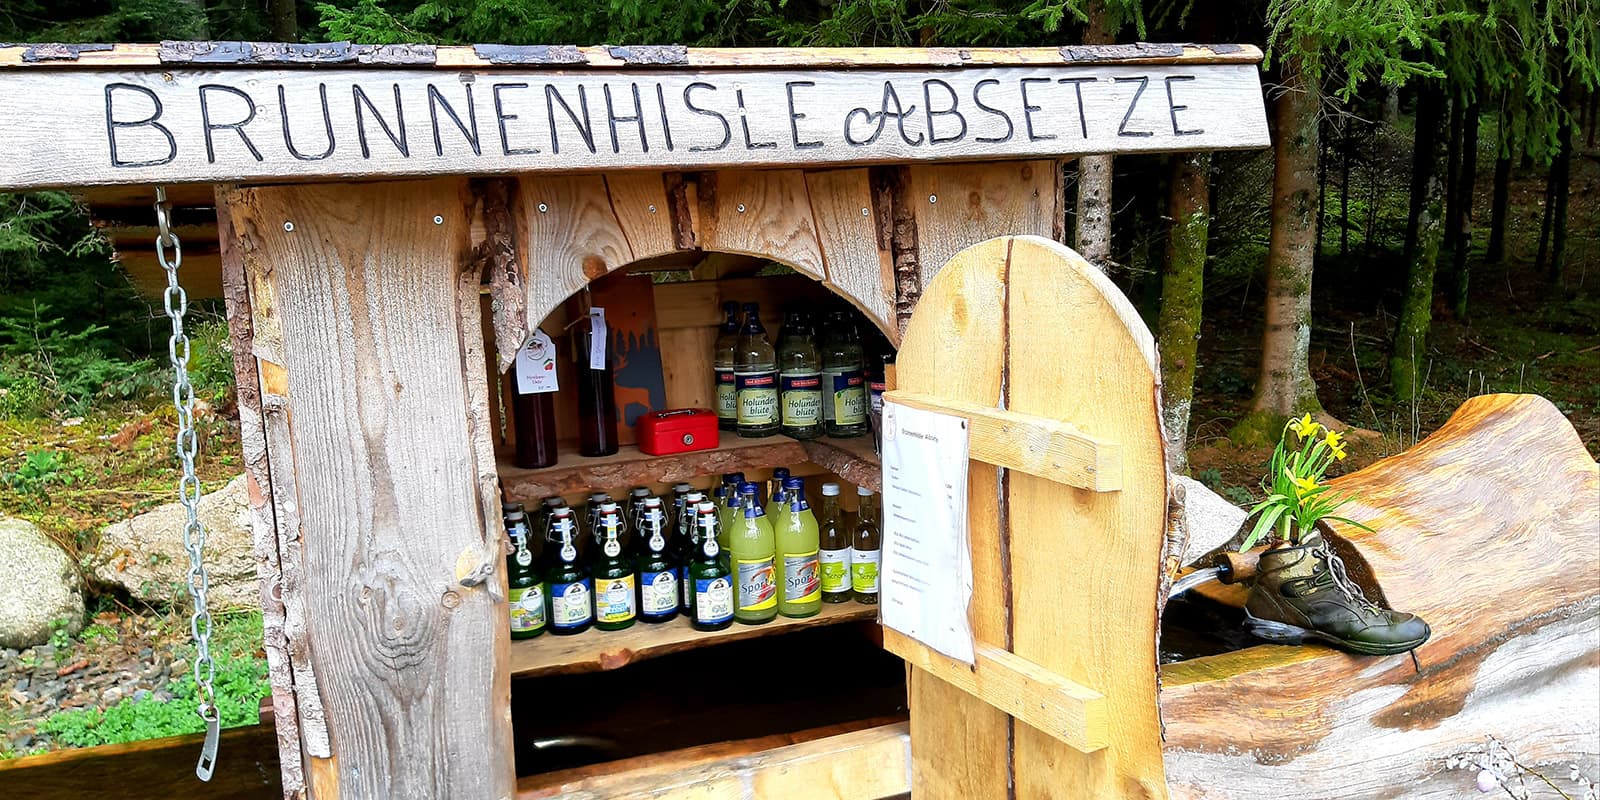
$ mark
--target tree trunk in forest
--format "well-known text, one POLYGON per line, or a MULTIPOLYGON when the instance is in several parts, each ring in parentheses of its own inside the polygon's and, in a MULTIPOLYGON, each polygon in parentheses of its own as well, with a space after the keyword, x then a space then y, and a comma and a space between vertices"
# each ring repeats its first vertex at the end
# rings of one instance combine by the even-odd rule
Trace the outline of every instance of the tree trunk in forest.
MULTIPOLYGON (((1076 209, 1075 244, 1078 253, 1103 272, 1108 271, 1110 266, 1111 244, 1113 158, 1109 155, 1089 155, 1078 158, 1078 180, 1076 209)), ((1088 19, 1082 42, 1089 45, 1115 43, 1115 32, 1110 28, 1105 0, 1089 0, 1085 7, 1085 13, 1088 19)))
POLYGON ((1504 140, 1500 143, 1501 150, 1496 159, 1489 236, 1486 255, 1486 261, 1490 263, 1503 263, 1505 256, 1505 246, 1507 218, 1509 202, 1509 185, 1513 163, 1512 148, 1511 142, 1504 140))
POLYGON ((1397 126, 1400 116, 1400 86, 1387 86, 1385 92, 1385 96, 1382 109, 1382 122, 1385 127, 1393 129, 1397 126))
POLYGON ((1454 234, 1454 246, 1452 250, 1452 307, 1458 319, 1466 319, 1468 315, 1468 299, 1470 283, 1470 269, 1469 258, 1472 244, 1473 216, 1472 211, 1476 183, 1480 111, 1479 101, 1475 98, 1465 109, 1461 139, 1461 158, 1457 178, 1454 216, 1449 218, 1449 225, 1454 234))
POLYGON ((1320 83, 1301 72, 1297 60, 1284 61, 1284 90, 1274 102, 1274 175, 1261 360, 1251 413, 1234 429, 1246 439, 1275 440, 1282 418, 1307 412, 1322 413, 1309 367, 1313 250, 1316 239, 1316 163, 1319 151, 1320 83))
POLYGON ((1340 141, 1341 180, 1340 209, 1340 258, 1348 257, 1350 228, 1349 206, 1351 171, 1351 154, 1353 143, 1351 131, 1352 121, 1346 119, 1340 141))
POLYGON ((1328 172, 1327 165, 1326 137, 1322 128, 1327 126, 1320 119, 1319 113, 1319 123, 1317 165, 1317 206, 1315 227, 1316 231, 1313 252, 1313 270, 1322 262, 1323 236, 1325 229, 1328 172))
POLYGON ((1558 152, 1548 175, 1545 227, 1549 230, 1548 262, 1546 256, 1545 238, 1541 237, 1538 264, 1545 266, 1549 287, 1561 287, 1566 251, 1567 220, 1570 196, 1570 174, 1574 145, 1573 138, 1573 117, 1578 113, 1571 102, 1574 80, 1569 74, 1563 87, 1563 105, 1572 114, 1564 119, 1559 132, 1558 152))
POLYGON ((294 42, 298 40, 298 26, 296 14, 296 0, 268 0, 268 11, 271 27, 271 35, 275 41, 284 42, 294 42))
POLYGON ((1422 158, 1417 154, 1434 152, 1437 144, 1439 123, 1444 111, 1445 100, 1442 88, 1432 84, 1425 83, 1419 87, 1414 142, 1413 167, 1410 189, 1409 207, 1403 252, 1403 262, 1410 264, 1417 246, 1418 226, 1426 198, 1428 182, 1438 169, 1434 158, 1422 158))
POLYGON ((1456 242, 1456 231, 1454 223, 1458 215, 1459 182, 1463 153, 1463 132, 1465 112, 1463 99, 1457 97, 1450 100, 1449 121, 1447 125, 1447 143, 1445 165, 1445 207, 1444 216, 1445 224, 1443 248, 1453 250, 1456 242))
POLYGON ((1158 322, 1164 422, 1169 468, 1181 473, 1187 469, 1186 444, 1193 392, 1197 346, 1201 329, 1204 274, 1210 218, 1210 153, 1188 153, 1173 156, 1168 212, 1171 226, 1165 249, 1165 265, 1158 322))
MULTIPOLYGON (((1444 231, 1444 185, 1436 163, 1441 157, 1437 132, 1427 137, 1419 127, 1417 141, 1427 140, 1430 148, 1414 153, 1415 160, 1433 162, 1435 168, 1427 170, 1428 179, 1423 190, 1413 257, 1407 263, 1407 276, 1403 299, 1389 358, 1391 390, 1398 401, 1412 400, 1421 390, 1420 382, 1425 374, 1421 365, 1425 359, 1427 335, 1430 327, 1435 272, 1444 231)), ((1437 87, 1426 87, 1425 92, 1438 91, 1437 87)), ((1432 118, 1435 126, 1440 122, 1437 115, 1432 118)))

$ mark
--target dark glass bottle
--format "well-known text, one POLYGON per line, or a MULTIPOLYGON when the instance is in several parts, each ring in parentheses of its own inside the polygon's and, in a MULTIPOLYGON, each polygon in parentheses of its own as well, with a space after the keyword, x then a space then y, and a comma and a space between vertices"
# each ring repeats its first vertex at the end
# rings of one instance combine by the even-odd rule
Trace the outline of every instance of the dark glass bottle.
POLYGON ((780 427, 778 374, 775 351, 768 339, 760 318, 758 304, 746 303, 744 307, 746 318, 737 341, 734 356, 734 367, 737 396, 737 432, 741 437, 760 438, 776 434, 780 427))
POLYGON ((730 627, 734 617, 733 588, 729 568, 722 558, 718 540, 718 511, 713 503, 704 501, 696 505, 694 537, 698 542, 697 554, 689 569, 695 587, 691 596, 689 613, 692 628, 703 631, 721 630, 730 627))
POLYGON ((638 612, 640 620, 647 623, 659 623, 669 621, 677 616, 680 597, 677 568, 669 556, 670 535, 667 515, 660 498, 652 496, 644 500, 636 521, 640 553, 637 563, 639 593, 638 612))
POLYGON ((519 503, 515 508, 505 513, 504 522, 512 544, 512 552, 506 556, 507 565, 510 635, 512 639, 531 639, 543 633, 548 620, 543 581, 535 564, 539 546, 528 526, 525 513, 519 503))
POLYGON ((579 414, 579 453, 587 458, 615 454, 619 447, 617 432, 617 411, 614 398, 613 369, 609 342, 598 343, 604 352, 603 369, 592 369, 590 356, 593 343, 592 325, 585 322, 576 326, 574 338, 577 363, 578 404, 579 414))
POLYGON ((608 632, 632 627, 637 618, 637 578, 632 562, 625 554, 621 538, 624 525, 621 511, 614 502, 606 502, 598 511, 596 528, 601 534, 603 544, 594 566, 595 627, 608 632))
POLYGON ((684 497, 684 513, 680 516, 678 541, 683 555, 681 562, 681 586, 680 611, 693 620, 693 597, 695 589, 695 583, 691 570, 692 565, 699 555, 702 544, 698 537, 697 510, 702 503, 707 502, 706 496, 701 491, 691 490, 684 497))
POLYGON ((741 326, 739 319, 739 303, 727 300, 723 305, 725 318, 714 344, 714 374, 715 406, 719 428, 723 430, 735 430, 737 426, 737 402, 734 369, 734 354, 741 326))
POLYGON ((568 635, 580 633, 589 628, 594 620, 594 597, 592 576, 582 560, 576 545, 579 535, 574 513, 570 508, 563 507, 553 510, 550 524, 551 534, 558 543, 549 560, 550 564, 546 571, 548 628, 554 635, 568 635))
POLYGON ((555 465, 558 461, 554 392, 523 394, 513 389, 512 398, 512 410, 515 444, 513 463, 518 467, 528 469, 544 468, 555 465))

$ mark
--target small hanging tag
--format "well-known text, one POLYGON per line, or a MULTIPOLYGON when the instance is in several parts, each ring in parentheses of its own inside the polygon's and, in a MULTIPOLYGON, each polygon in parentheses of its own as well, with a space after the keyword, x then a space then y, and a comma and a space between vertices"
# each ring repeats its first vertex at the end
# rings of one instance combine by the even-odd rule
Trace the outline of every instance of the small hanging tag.
POLYGON ((515 362, 517 389, 518 394, 527 394, 557 392, 558 386, 554 345, 550 337, 543 330, 537 330, 525 345, 517 352, 515 362))
POLYGON ((606 350, 608 339, 607 327, 604 309, 599 307, 590 308, 589 317, 591 329, 591 336, 589 356, 589 369, 594 370, 604 370, 606 365, 606 350))
POLYGON ((212 777, 216 761, 219 741, 219 718, 213 710, 211 716, 205 716, 206 732, 201 755, 196 768, 196 777, 203 782, 208 782, 212 777))

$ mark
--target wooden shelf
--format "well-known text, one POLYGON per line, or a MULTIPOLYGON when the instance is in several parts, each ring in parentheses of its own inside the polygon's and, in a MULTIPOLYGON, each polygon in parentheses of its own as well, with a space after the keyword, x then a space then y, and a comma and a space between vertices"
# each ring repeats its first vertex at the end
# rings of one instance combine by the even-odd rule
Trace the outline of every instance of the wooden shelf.
POLYGON ((726 472, 747 471, 810 462, 842 476, 845 480, 880 490, 881 472, 870 436, 842 440, 822 439, 803 443, 783 435, 751 440, 723 431, 718 448, 672 455, 655 456, 643 453, 634 445, 624 445, 614 455, 588 459, 564 448, 557 465, 537 470, 521 469, 504 460, 497 465, 502 487, 508 498, 529 504, 554 495, 569 495, 596 489, 613 490, 636 485, 668 484, 726 472))
POLYGON ((637 623, 624 631, 603 631, 592 629, 573 636, 555 636, 549 633, 530 640, 513 640, 510 645, 511 674, 515 677, 567 674, 616 669, 641 660, 691 649, 759 637, 789 633, 804 629, 847 622, 874 621, 879 607, 850 602, 839 604, 824 603, 818 615, 802 619, 779 618, 762 625, 746 625, 736 622, 726 629, 712 632, 695 631, 684 616, 662 624, 637 623))

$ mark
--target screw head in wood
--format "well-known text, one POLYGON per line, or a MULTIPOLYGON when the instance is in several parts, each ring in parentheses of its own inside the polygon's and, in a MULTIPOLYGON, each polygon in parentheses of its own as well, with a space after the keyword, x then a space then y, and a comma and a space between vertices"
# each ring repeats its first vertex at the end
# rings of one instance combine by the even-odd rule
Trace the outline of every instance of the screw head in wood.
POLYGON ((865 217, 870 215, 869 209, 866 207, 861 208, 861 214, 865 217))
POLYGON ((440 215, 434 215, 433 220, 434 224, 438 225, 442 225, 445 219, 440 215))
POLYGON ((928 200, 930 204, 935 204, 938 199, 936 194, 930 194, 928 200))
POLYGON ((295 227, 292 221, 286 221, 283 225, 283 229, 287 232, 294 232, 295 227))
POLYGON ((548 210, 548 206, 544 203, 538 203, 538 211, 541 213, 546 213, 548 210))
POLYGON ((657 213, 657 209, 656 205, 652 204, 648 206, 649 213, 657 213))
POLYGON ((738 204, 737 209, 738 213, 745 213, 746 209, 745 204, 740 203, 742 204, 738 204))

